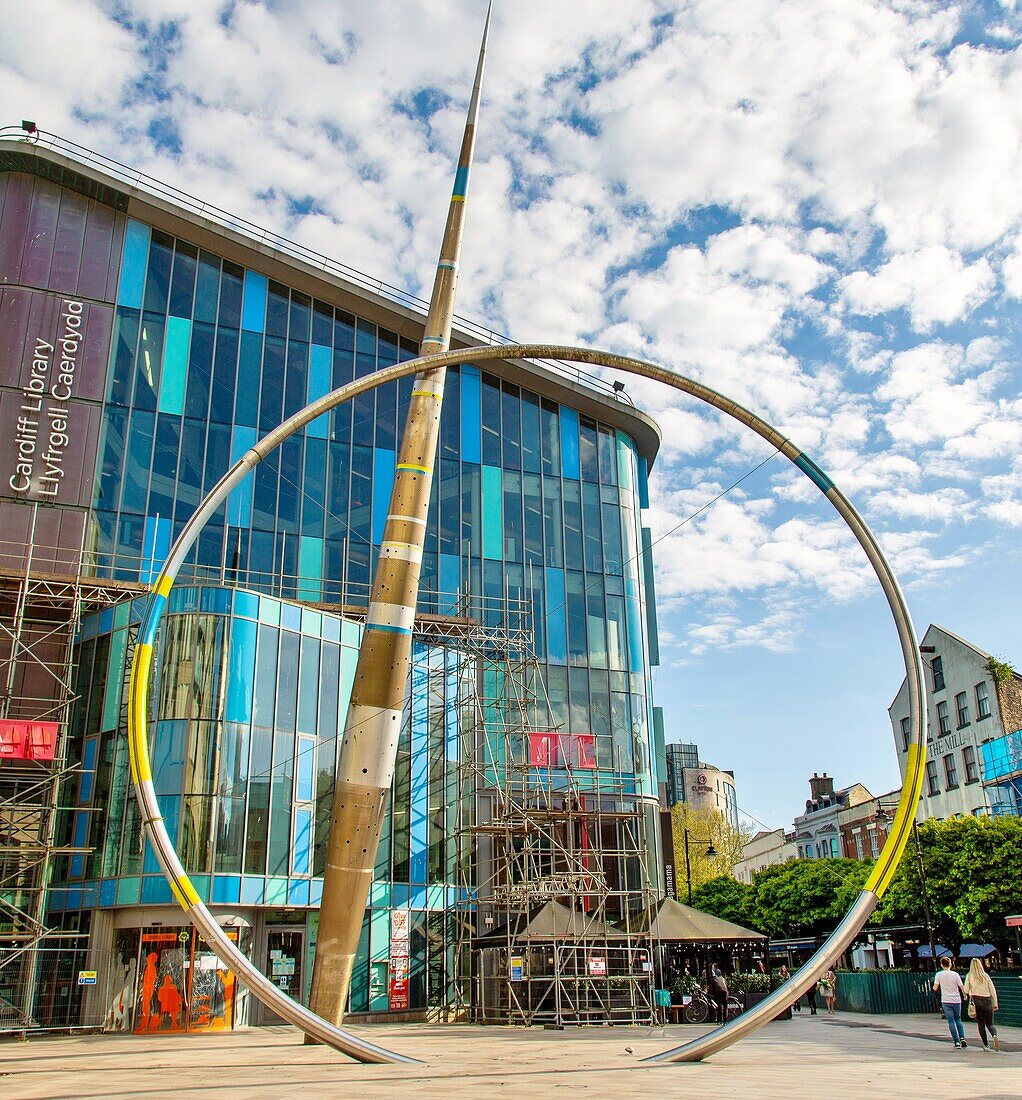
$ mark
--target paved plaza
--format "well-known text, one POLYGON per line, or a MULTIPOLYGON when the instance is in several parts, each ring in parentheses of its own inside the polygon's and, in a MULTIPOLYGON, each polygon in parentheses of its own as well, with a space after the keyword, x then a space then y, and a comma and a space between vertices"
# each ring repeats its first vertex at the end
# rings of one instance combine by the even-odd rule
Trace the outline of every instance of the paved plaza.
MULTIPOLYGON (((206 1035, 137 1037, 100 1035, 43 1038, 0 1043, 0 1095, 7 1100, 191 1096, 205 1098, 281 1097, 322 1098, 445 1097, 615 1097, 732 1097, 793 1098, 823 1096, 981 1100, 1022 1096, 1022 1029, 1002 1028, 1005 1053, 989 1055, 977 1047, 954 1051, 942 1020, 928 1016, 806 1016, 778 1023, 705 1063, 640 1067, 639 1059, 699 1033, 694 1027, 670 1027, 662 1031, 631 1028, 592 1028, 557 1032, 446 1025, 384 1025, 355 1029, 376 1041, 427 1061, 424 1066, 364 1066, 322 1048, 303 1047, 297 1032, 285 1026, 206 1035)), ((969 1040, 975 1038, 975 1025, 969 1022, 969 1040)))

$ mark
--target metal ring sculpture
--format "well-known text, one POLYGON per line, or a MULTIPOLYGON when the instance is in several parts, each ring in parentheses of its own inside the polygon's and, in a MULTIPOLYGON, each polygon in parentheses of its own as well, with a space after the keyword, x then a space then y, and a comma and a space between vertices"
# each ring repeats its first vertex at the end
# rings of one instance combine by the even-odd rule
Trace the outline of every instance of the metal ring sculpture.
POLYGON ((157 631, 172 585, 199 532, 221 504, 258 463, 308 423, 342 403, 386 383, 432 368, 472 362, 512 359, 561 360, 611 368, 659 381, 710 404, 760 435, 785 456, 822 491, 862 546, 886 595, 897 629, 910 696, 911 738, 901 798, 888 838, 862 891, 830 937, 798 972, 757 1006, 702 1037, 648 1058, 644 1062, 700 1061, 758 1029, 808 989, 837 960, 863 926, 893 878, 908 841, 922 787, 925 759, 924 695, 921 662, 915 632, 903 594, 875 538, 847 498, 805 453, 759 417, 703 384, 650 363, 597 350, 566 346, 525 344, 467 348, 424 356, 383 369, 339 388, 312 403, 265 436, 235 462, 200 505, 177 540, 150 591, 132 661, 128 725, 131 773, 146 833, 175 897, 210 947, 262 1003, 309 1036, 360 1061, 414 1063, 418 1060, 387 1050, 329 1023, 283 993, 240 952, 205 906, 184 869, 165 825, 152 781, 147 724, 150 676, 157 631))

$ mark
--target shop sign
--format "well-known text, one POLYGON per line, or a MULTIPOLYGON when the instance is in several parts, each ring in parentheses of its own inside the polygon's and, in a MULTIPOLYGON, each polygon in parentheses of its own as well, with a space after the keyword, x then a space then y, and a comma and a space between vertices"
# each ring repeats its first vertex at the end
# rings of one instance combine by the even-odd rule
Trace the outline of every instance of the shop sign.
POLYGON ((27 380, 21 390, 8 461, 11 467, 6 486, 17 496, 56 500, 68 465, 66 461, 74 422, 73 399, 83 340, 83 301, 63 299, 58 330, 54 343, 37 334, 28 355, 27 380))

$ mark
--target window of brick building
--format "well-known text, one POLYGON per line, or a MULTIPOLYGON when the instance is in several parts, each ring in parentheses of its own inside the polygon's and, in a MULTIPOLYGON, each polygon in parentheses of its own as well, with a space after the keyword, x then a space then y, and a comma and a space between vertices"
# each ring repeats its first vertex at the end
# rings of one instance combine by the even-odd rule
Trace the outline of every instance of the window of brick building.
POLYGON ((978 720, 981 720, 990 716, 991 713, 986 682, 985 681, 975 685, 975 690, 978 720))

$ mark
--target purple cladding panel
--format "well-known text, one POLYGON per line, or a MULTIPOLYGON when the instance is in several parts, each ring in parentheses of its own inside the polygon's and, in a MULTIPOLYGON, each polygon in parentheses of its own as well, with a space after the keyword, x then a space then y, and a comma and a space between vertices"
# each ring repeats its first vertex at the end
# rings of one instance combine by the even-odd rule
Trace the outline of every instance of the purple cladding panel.
POLYGON ((66 555, 79 549, 91 498, 109 359, 113 310, 124 218, 99 202, 26 173, 10 173, 0 177, 0 494, 5 520, 3 536, 26 540, 32 527, 37 553, 50 559, 55 572, 71 562, 66 555), (30 521, 32 501, 51 506, 30 521))

